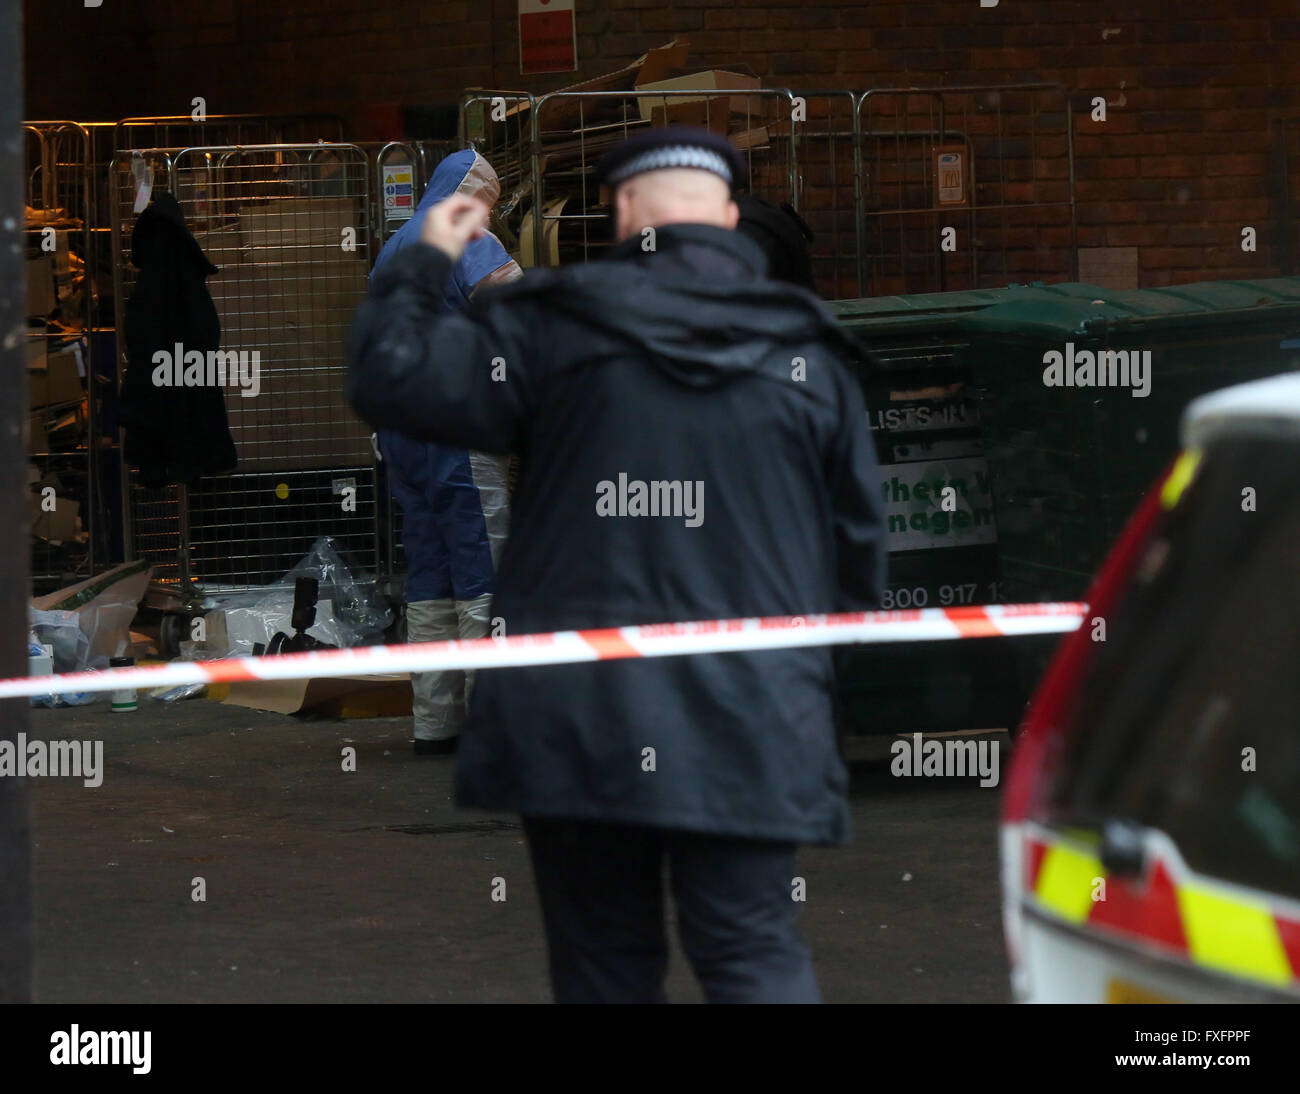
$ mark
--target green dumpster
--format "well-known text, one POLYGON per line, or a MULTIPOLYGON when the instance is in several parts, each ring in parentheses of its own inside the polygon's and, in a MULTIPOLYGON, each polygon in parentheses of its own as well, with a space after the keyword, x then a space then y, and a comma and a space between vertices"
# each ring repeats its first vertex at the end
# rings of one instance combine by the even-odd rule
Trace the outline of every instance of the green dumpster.
MULTIPOLYGON (((1001 601, 996 534, 979 418, 961 326, 967 318, 1002 301, 1001 291, 986 290, 830 302, 829 306, 866 351, 856 364, 882 469, 881 491, 888 525, 890 564, 884 607, 903 609, 989 603, 1001 601), (959 508, 950 514, 940 504, 944 488, 953 484, 966 490, 959 508)), ((999 639, 976 642, 934 642, 839 649, 836 655, 842 723, 853 732, 894 732, 1007 726, 1019 717, 1021 702, 1017 663, 999 639)))
MULTIPOLYGON (((1082 598, 1092 575, 1146 488, 1176 451, 1180 412, 1195 395, 1229 384, 1300 367, 1300 277, 1254 281, 1212 282, 1127 292, 1078 283, 831 302, 830 307, 865 349, 857 365, 879 454, 890 549, 888 609, 1082 598), (939 500, 946 486, 957 497, 957 512, 945 513, 939 500), (1093 379, 1117 380, 1113 387, 1086 383, 1090 359, 1093 379)), ((1056 641, 1052 638, 888 645, 842 649, 837 655, 843 723, 853 731, 945 730, 1013 726, 1056 641)))
POLYGON ((966 317, 964 357, 971 371, 994 494, 1003 596, 1018 601, 1082 599, 1096 570, 1149 485, 1176 453, 1181 412, 1194 397, 1224 386, 1300 368, 1300 277, 1263 280, 1203 282, 1161 289, 1116 292, 1085 284, 1007 289, 1001 302, 966 317))

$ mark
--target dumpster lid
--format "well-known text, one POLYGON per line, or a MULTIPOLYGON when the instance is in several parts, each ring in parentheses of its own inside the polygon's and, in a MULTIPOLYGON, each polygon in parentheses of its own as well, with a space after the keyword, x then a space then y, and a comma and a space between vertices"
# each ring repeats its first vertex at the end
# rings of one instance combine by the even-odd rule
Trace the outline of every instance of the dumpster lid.
POLYGON ((963 318, 962 326, 971 331, 999 332, 1057 340, 1069 335, 1102 336, 1131 329, 1148 331, 1168 326, 1177 330, 1190 325, 1237 323, 1256 323, 1267 317, 1268 321, 1300 322, 1300 276, 1257 280, 1200 282, 1164 288, 1137 290, 1111 290, 1085 283, 1068 283, 1050 286, 1019 286, 997 291, 1002 300, 963 318))
POLYGON ((1007 290, 1003 289, 976 290, 844 299, 825 302, 827 306, 841 322, 857 320, 887 320, 900 317, 908 318, 920 315, 942 315, 982 309, 1003 301, 1007 290))

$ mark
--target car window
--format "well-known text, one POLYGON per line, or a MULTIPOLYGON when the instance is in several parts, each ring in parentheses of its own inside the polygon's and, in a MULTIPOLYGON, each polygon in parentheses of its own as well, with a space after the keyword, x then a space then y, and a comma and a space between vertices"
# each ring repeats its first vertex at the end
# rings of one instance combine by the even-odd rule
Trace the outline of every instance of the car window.
MULTIPOLYGON (((1245 437, 1220 440, 1206 453, 1195 478, 1166 518, 1156 524, 1100 641, 1072 711, 1063 760, 1047 800, 1057 818, 1089 823, 1111 818, 1131 820, 1169 833, 1192 868, 1226 880, 1300 898, 1300 442, 1245 437)), ((1100 634, 1091 617, 1084 624, 1100 634)))

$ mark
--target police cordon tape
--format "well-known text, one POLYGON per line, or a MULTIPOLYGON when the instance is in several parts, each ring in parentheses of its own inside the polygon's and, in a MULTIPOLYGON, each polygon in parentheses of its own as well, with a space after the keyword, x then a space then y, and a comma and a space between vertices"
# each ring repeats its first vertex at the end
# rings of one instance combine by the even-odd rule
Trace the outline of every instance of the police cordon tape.
POLYGON ((277 655, 174 662, 158 665, 0 680, 0 698, 212 683, 335 677, 368 674, 484 669, 829 645, 943 640, 1062 633, 1077 629, 1087 608, 1082 603, 1040 603, 682 622, 388 646, 368 646, 277 655))

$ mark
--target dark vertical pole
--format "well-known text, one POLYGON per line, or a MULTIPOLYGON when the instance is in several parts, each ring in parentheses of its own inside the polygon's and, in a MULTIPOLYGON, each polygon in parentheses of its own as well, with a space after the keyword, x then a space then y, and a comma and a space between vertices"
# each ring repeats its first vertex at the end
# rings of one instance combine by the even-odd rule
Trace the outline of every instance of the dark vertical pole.
MULTIPOLYGON (((28 520, 25 501, 25 430, 28 399, 26 379, 26 319, 24 210, 22 184, 22 0, 0 0, 0 677, 22 676, 27 673, 28 520)), ((33 946, 29 812, 26 785, 14 776, 0 776, 0 941, 0 1002, 30 1001, 32 993, 33 946)), ((0 739, 14 741, 28 726, 27 699, 0 701, 0 739)))
POLYGON ((1296 272, 1295 254, 1297 230, 1292 193, 1292 176, 1290 160, 1290 137, 1289 126, 1296 124, 1294 119, 1278 118, 1273 121, 1274 138, 1271 168, 1273 187, 1273 202, 1277 212, 1276 222, 1275 264, 1279 276, 1293 276, 1296 272))

